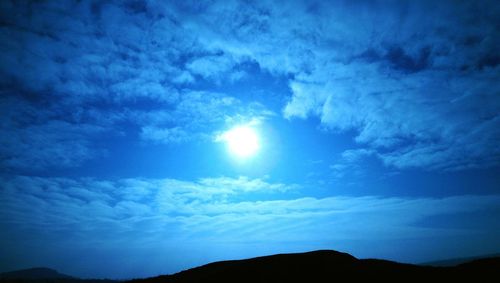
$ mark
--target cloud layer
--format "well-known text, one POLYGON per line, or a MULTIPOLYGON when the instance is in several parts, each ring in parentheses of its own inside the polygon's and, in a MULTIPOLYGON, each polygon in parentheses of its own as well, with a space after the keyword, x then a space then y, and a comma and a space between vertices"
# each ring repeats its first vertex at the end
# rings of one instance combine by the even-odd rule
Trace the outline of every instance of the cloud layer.
POLYGON ((102 146, 104 138, 123 136, 127 139, 156 143, 176 143, 211 138, 214 131, 238 121, 268 116, 273 112, 257 102, 243 103, 239 98, 194 85, 199 82, 235 82, 244 75, 242 70, 233 69, 240 63, 237 59, 216 50, 209 50, 199 43, 196 35, 186 31, 173 7, 156 7, 148 4, 76 2, 54 3, 18 3, 6 1, 1 4, 0 45, 3 51, 0 55, 0 82, 2 115, 0 153, 1 166, 17 169, 21 168, 74 167, 89 159, 103 156, 107 148, 102 146))
MULTIPOLYGON (((258 255, 266 247, 265 253, 339 247, 362 257, 372 256, 414 261, 438 257, 454 256, 452 247, 458 241, 463 247, 462 252, 480 253, 500 247, 500 241, 491 241, 486 245, 474 245, 470 239, 479 239, 498 234, 499 196, 461 196, 442 198, 422 198, 344 197, 340 196, 320 198, 300 196, 301 188, 296 185, 269 183, 262 179, 236 178, 207 178, 194 182, 171 179, 124 179, 112 180, 26 177, 20 176, 1 179, 0 204, 1 248, 13 257, 30 249, 38 252, 19 261, 12 261, 12 268, 42 263, 83 274, 84 265, 74 260, 65 263, 62 258, 71 258, 71 253, 78 253, 78 257, 93 261, 94 252, 107 254, 109 270, 103 270, 93 265, 85 276, 143 276, 175 271, 212 260, 258 255), (160 260, 144 271, 138 273, 134 269, 134 261, 124 262, 119 255, 124 253, 128 256, 161 256, 160 260), (392 254, 395 246, 404 241, 420 241, 418 249, 424 256, 403 257, 392 254), (193 250, 203 251, 206 258, 187 257, 189 262, 173 260, 163 264, 171 251, 176 255, 193 252, 193 250), (365 250, 359 243, 376 243, 378 248, 365 250), (469 221, 454 221, 465 216, 469 221), (210 254, 211 247, 218 251, 210 254)), ((140 263, 146 258, 135 258, 140 263)))
POLYGON ((249 7, 239 2, 212 5, 204 10, 203 16, 194 20, 193 30, 202 30, 208 34, 205 44, 222 50, 253 58, 261 67, 276 73, 293 74, 289 82, 292 95, 282 112, 286 118, 318 116, 326 129, 343 132, 355 130, 355 139, 360 145, 377 151, 379 157, 385 164, 398 168, 416 167, 431 170, 456 170, 497 165, 499 161, 499 110, 498 57, 495 52, 499 36, 497 15, 499 7, 494 2, 460 3, 444 1, 411 3, 405 1, 389 6, 379 2, 340 3, 298 2, 255 5, 249 7))
POLYGON ((243 1, 223 1, 204 3, 107 2, 19 3, 4 1, 1 8, 0 86, 2 90, 2 105, 10 109, 47 108, 47 114, 30 113, 40 126, 34 129, 24 122, 2 123, 2 130, 15 136, 3 139, 0 150, 4 166, 20 165, 25 158, 43 166, 37 156, 52 156, 52 152, 40 152, 44 141, 57 142, 64 151, 66 137, 50 137, 53 127, 76 138, 79 149, 73 152, 66 149, 67 159, 61 162, 59 154, 49 163, 66 165, 90 158, 97 153, 91 148, 94 133, 79 125, 88 122, 90 127, 101 127, 104 120, 116 131, 126 120, 140 129, 134 133, 145 141, 173 143, 196 139, 210 133, 215 123, 235 115, 258 116, 269 112, 263 105, 243 105, 237 94, 213 94, 208 89, 212 86, 232 84, 249 76, 244 64, 257 64, 261 71, 288 78, 291 95, 282 108, 284 118, 320 117, 322 127, 337 132, 355 131, 355 141, 376 154, 386 165, 398 168, 416 167, 431 170, 454 170, 499 165, 499 92, 498 21, 499 5, 494 1, 459 3, 449 1, 412 3, 404 1, 389 6, 382 2, 364 1, 331 3, 304 1, 247 3, 243 1), (33 152, 24 150, 13 142, 27 134, 34 136, 25 142, 25 147, 34 147, 33 152), (155 122, 143 118, 152 114, 165 120, 155 122), (49 135, 36 139, 36 133, 49 135))

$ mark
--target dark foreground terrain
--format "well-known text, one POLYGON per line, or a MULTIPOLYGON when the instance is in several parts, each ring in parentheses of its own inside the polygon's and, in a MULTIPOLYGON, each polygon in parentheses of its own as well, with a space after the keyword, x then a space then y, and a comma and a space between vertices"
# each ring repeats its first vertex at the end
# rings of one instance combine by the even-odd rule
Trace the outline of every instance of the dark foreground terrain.
MULTIPOLYGON (((248 259, 217 262, 187 270, 171 275, 165 275, 151 278, 131 280, 127 283, 185 282, 349 282, 354 280, 375 281, 398 281, 402 282, 418 280, 459 280, 467 282, 500 282, 500 257, 479 259, 451 267, 442 267, 406 264, 383 260, 371 259, 358 259, 348 254, 334 251, 325 250, 303 253, 273 255, 248 259)), ((114 281, 108 280, 83 280, 56 273, 55 278, 22 276, 24 271, 0 274, 0 282, 39 283, 43 282, 80 283, 100 282, 105 283, 114 281)))

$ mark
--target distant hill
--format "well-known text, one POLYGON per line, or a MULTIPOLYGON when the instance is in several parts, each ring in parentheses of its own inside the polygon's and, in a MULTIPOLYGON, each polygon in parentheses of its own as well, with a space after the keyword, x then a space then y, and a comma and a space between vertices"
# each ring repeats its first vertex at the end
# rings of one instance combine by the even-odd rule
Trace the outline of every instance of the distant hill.
POLYGON ((111 280, 91 279, 81 279, 68 275, 60 273, 58 271, 48 268, 32 268, 28 269, 20 270, 10 272, 0 273, 0 283, 117 283, 118 281, 111 280))
POLYGON ((436 261, 434 261, 422 263, 420 265, 436 266, 440 266, 449 267, 458 265, 476 260, 480 259, 495 258, 500 258, 500 253, 495 253, 497 254, 491 254, 480 256, 470 257, 458 258, 454 258, 436 261))
POLYGON ((307 252, 308 253, 281 254, 248 259, 216 262, 180 272, 172 275, 167 275, 144 279, 133 280, 129 283, 156 283, 163 282, 167 283, 192 282, 341 282, 362 279, 369 281, 382 280, 395 280, 403 282, 416 279, 441 279, 445 280, 469 278, 475 280, 487 276, 491 282, 500 282, 500 258, 478 260, 453 267, 438 267, 404 264, 390 261, 373 259, 358 259, 346 253, 326 250, 307 252))
POLYGON ((26 279, 30 280, 41 279, 75 279, 74 277, 64 274, 59 273, 55 270, 48 268, 32 268, 28 269, 20 270, 10 272, 0 273, 0 279, 26 279))

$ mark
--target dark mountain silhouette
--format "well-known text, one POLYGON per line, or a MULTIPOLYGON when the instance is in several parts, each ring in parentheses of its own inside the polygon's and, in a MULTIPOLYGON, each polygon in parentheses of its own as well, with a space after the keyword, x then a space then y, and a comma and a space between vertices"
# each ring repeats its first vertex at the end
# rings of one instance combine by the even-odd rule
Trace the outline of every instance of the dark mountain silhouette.
POLYGON ((422 263, 419 265, 436 266, 442 266, 447 267, 454 266, 469 262, 480 259, 496 258, 500 258, 500 253, 494 253, 496 254, 491 254, 479 256, 470 257, 458 258, 453 258, 428 262, 422 263))
POLYGON ((29 269, 19 270, 10 272, 0 273, 0 283, 67 283, 117 283, 118 281, 109 280, 93 279, 81 279, 68 275, 60 273, 58 271, 48 268, 31 268, 29 269))
POLYGON ((346 253, 328 250, 322 250, 304 253, 282 254, 245 259, 216 262, 187 270, 171 275, 164 275, 156 277, 126 281, 98 280, 84 280, 61 274, 54 270, 42 268, 24 270, 0 274, 0 283, 8 282, 23 283, 116 283, 120 282, 131 283, 221 282, 339 282, 363 280, 368 281, 376 281, 380 280, 404 282, 418 280, 452 280, 463 281, 500 282, 500 257, 478 259, 451 267, 441 267, 406 264, 391 261, 374 259, 358 259, 346 253))
POLYGON ((457 279, 476 279, 485 277, 495 281, 500 280, 500 258, 481 259, 453 267, 438 267, 404 264, 385 260, 371 259, 358 259, 346 253, 325 250, 311 252, 291 254, 281 254, 248 259, 216 262, 180 272, 172 275, 166 275, 144 279, 133 280, 129 283, 186 282, 339 282, 357 280, 361 279, 370 281, 381 280, 395 280, 403 282, 416 279, 440 279, 444 280, 457 279))
POLYGON ((0 273, 0 279, 26 279, 30 280, 41 279, 73 279, 73 277, 68 275, 59 273, 55 270, 48 268, 32 268, 28 269, 20 270, 4 273, 0 273))

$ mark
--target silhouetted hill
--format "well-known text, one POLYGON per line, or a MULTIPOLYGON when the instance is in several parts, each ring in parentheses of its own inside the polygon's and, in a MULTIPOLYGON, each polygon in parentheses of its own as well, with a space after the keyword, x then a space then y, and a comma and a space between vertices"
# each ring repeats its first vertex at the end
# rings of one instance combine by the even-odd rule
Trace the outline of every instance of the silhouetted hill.
POLYGON ((480 259, 495 258, 500 258, 500 253, 495 253, 497 254, 491 254, 479 256, 470 257, 458 258, 453 258, 442 260, 428 262, 422 263, 419 265, 434 266, 442 266, 447 267, 454 266, 469 262, 480 259))
MULTIPOLYGON (((281 254, 245 259, 216 262, 187 270, 171 275, 165 275, 151 278, 130 280, 125 283, 150 283, 215 282, 341 282, 357 281, 361 279, 365 281, 393 281, 404 282, 418 280, 436 280, 478 282, 500 282, 500 257, 488 258, 475 260, 452 267, 439 267, 405 264, 385 260, 371 259, 358 259, 346 253, 327 250, 321 250, 305 253, 281 254)), ((43 268, 36 268, 0 274, 0 283, 47 283, 51 282, 60 283, 116 283, 120 281, 104 280, 84 280, 61 274, 54 270, 43 268)))
POLYGON ((48 268, 32 268, 28 269, 20 270, 10 272, 0 273, 0 283, 115 283, 119 281, 108 280, 92 279, 81 279, 57 272, 58 271, 48 268))
POLYGON ((490 273, 495 273, 500 276, 500 257, 495 257, 497 258, 487 258, 474 260, 469 262, 458 265, 454 268, 459 269, 464 271, 475 272, 479 272, 487 274, 490 273))
POLYGON ((248 259, 216 262, 184 271, 171 275, 167 275, 144 279, 132 280, 131 283, 183 282, 341 282, 362 279, 371 281, 380 280, 392 280, 405 281, 417 279, 441 279, 445 280, 456 279, 476 279, 488 276, 494 281, 500 279, 500 258, 495 258, 475 261, 454 267, 436 267, 405 264, 385 260, 369 259, 358 259, 348 254, 334 251, 321 250, 312 252, 291 254, 281 254, 248 259))
POLYGON ((38 279, 74 279, 73 277, 68 275, 59 273, 55 270, 48 268, 32 268, 28 269, 20 270, 10 272, 0 273, 0 279, 27 279, 31 280, 38 279))

